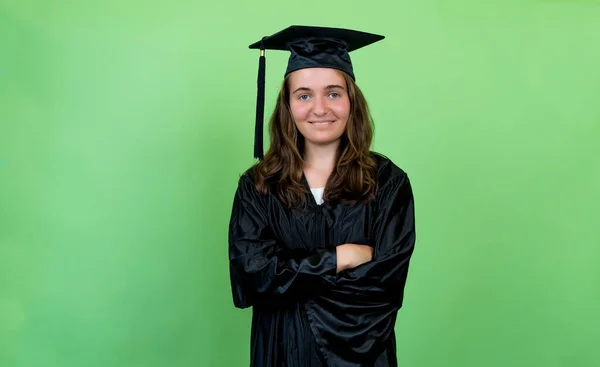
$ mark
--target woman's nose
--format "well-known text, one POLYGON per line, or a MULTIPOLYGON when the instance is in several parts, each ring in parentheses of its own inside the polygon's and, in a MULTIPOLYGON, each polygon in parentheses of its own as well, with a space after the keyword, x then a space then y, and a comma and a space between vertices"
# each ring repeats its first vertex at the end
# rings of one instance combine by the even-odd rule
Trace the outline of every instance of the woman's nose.
POLYGON ((322 97, 317 97, 319 98, 315 98, 313 108, 313 113, 316 115, 325 115, 327 112, 327 104, 322 97))

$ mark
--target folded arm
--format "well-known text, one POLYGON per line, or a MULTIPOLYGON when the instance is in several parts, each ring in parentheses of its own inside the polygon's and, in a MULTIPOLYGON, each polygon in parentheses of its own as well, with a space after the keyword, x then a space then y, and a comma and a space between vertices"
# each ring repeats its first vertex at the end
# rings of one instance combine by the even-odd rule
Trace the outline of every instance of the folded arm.
POLYGON ((243 176, 235 194, 229 228, 229 248, 230 274, 233 298, 236 307, 245 308, 257 304, 265 304, 309 296, 323 287, 331 286, 335 282, 337 262, 335 245, 315 250, 291 250, 278 243, 268 224, 268 216, 264 198, 255 191, 251 180, 243 176))

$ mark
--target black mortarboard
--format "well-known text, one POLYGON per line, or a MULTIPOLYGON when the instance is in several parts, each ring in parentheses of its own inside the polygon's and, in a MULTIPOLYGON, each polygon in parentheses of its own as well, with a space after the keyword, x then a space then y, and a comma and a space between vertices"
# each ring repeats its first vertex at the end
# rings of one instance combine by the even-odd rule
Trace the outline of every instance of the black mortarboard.
POLYGON ((256 110, 254 157, 263 159, 263 130, 264 108, 265 60, 264 49, 291 51, 284 77, 293 71, 305 68, 334 68, 345 72, 355 80, 354 74, 349 52, 353 51, 383 39, 385 37, 380 35, 347 29, 337 28, 306 26, 291 26, 270 36, 263 37, 260 41, 250 45, 250 49, 260 49, 258 81, 258 92, 256 110))

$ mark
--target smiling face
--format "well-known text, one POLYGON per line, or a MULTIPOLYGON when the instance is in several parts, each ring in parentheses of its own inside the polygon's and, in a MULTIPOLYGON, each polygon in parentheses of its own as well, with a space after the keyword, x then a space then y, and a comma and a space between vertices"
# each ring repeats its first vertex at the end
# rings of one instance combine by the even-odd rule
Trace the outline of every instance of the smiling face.
POLYGON ((309 68, 298 70, 290 73, 289 86, 290 99, 289 104, 296 127, 304 137, 306 146, 315 145, 322 145, 339 144, 340 139, 345 132, 350 112, 350 102, 346 82, 338 70, 326 68, 309 68))

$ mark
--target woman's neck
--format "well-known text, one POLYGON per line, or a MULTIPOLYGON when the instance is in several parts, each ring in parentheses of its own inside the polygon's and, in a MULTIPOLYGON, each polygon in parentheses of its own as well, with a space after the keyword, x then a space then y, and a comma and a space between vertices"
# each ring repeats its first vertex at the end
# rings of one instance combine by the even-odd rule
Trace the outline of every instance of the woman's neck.
POLYGON ((339 144, 319 145, 315 145, 306 143, 304 157, 304 164, 305 168, 322 172, 327 172, 327 174, 333 171, 336 163, 338 152, 339 144))

